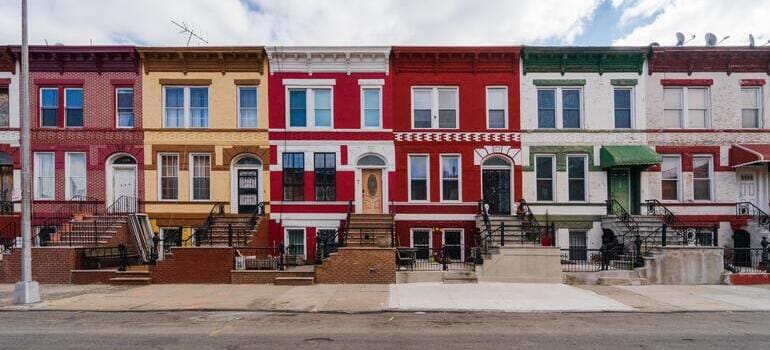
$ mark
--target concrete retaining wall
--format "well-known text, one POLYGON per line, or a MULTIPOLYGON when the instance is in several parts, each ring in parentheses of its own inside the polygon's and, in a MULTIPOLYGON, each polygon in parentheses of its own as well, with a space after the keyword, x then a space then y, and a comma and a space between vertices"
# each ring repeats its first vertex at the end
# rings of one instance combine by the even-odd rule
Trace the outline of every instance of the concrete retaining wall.
POLYGON ((667 247, 654 250, 651 257, 645 257, 644 273, 650 284, 690 285, 703 284, 721 284, 724 267, 723 249, 712 247, 667 247))
POLYGON ((523 282, 546 283, 562 283, 562 276, 560 256, 560 249, 556 247, 501 247, 498 254, 493 254, 490 258, 485 260, 479 277, 479 281, 493 282, 523 282))

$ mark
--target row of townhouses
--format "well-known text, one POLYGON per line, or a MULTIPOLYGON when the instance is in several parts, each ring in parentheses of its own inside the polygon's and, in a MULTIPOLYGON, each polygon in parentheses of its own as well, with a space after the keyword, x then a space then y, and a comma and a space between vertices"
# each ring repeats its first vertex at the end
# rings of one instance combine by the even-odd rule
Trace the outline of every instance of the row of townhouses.
POLYGON ((9 240, 18 235, 19 185, 19 104, 28 103, 31 109, 33 172, 33 222, 36 238, 52 242, 65 239, 66 221, 85 204, 93 214, 128 211, 146 213, 151 226, 168 244, 194 241, 196 229, 227 230, 215 243, 238 240, 251 247, 273 247, 282 244, 306 262, 318 259, 317 242, 344 230, 349 243, 418 248, 418 259, 436 255, 437 250, 457 261, 470 260, 483 232, 520 232, 523 240, 531 226, 546 227, 538 242, 568 248, 598 249, 612 236, 626 240, 656 233, 662 223, 671 226, 670 240, 704 240, 718 246, 757 247, 768 230, 770 135, 769 102, 770 48, 728 47, 212 47, 39 46, 30 47, 30 101, 19 101, 19 46, 0 47, 0 194, 2 201, 1 236, 9 240), (685 226, 695 231, 675 232, 685 226))

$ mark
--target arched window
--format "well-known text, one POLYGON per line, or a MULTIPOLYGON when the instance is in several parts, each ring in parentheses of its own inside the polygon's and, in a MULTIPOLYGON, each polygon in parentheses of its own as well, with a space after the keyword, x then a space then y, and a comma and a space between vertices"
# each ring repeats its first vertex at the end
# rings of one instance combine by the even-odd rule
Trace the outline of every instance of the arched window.
POLYGON ((501 157, 492 157, 490 158, 489 158, 483 162, 483 166, 506 167, 510 167, 510 163, 505 159, 501 157))
POLYGON ((381 158, 377 156, 373 155, 368 155, 363 157, 358 161, 357 165, 360 166, 384 166, 386 165, 385 161, 381 158))
POLYGON ((252 156, 245 156, 237 161, 235 165, 261 165, 261 161, 257 158, 252 156))
POLYGON ((120 156, 113 161, 112 164, 121 165, 131 165, 136 164, 136 160, 133 158, 129 156, 120 156))

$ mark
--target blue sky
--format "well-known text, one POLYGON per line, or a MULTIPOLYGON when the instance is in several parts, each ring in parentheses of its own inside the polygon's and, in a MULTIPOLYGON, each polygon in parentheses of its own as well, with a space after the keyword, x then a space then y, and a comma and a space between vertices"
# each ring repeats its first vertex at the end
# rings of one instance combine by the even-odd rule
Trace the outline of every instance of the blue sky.
MULTIPOLYGON (((697 37, 689 45, 702 45, 704 33, 715 32, 719 37, 730 36, 724 45, 746 45, 751 32, 761 45, 770 40, 770 0, 482 0, 162 0, 30 0, 30 43, 174 45, 185 45, 186 39, 170 21, 185 22, 207 39, 211 45, 546 45, 647 45, 654 41, 667 45, 674 44, 676 31, 697 37)), ((18 43, 20 35, 19 0, 0 0, 0 43, 18 43)))

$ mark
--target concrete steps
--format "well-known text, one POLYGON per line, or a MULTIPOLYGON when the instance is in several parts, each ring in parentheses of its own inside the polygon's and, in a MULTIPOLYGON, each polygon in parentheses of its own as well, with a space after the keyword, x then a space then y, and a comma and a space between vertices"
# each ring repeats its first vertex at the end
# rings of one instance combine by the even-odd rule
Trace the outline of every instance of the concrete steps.
POLYGON ((475 272, 443 272, 443 278, 442 282, 445 284, 461 284, 474 283, 478 283, 478 278, 475 272))
POLYGON ((348 246, 356 247, 357 246, 363 247, 368 246, 390 246, 391 234, 391 230, 394 224, 394 216, 391 214, 351 214, 350 221, 348 225, 348 231, 347 242, 348 246))
POLYGON ((275 277, 274 281, 274 285, 296 286, 307 285, 314 285, 314 277, 290 276, 278 276, 280 277, 275 277))

